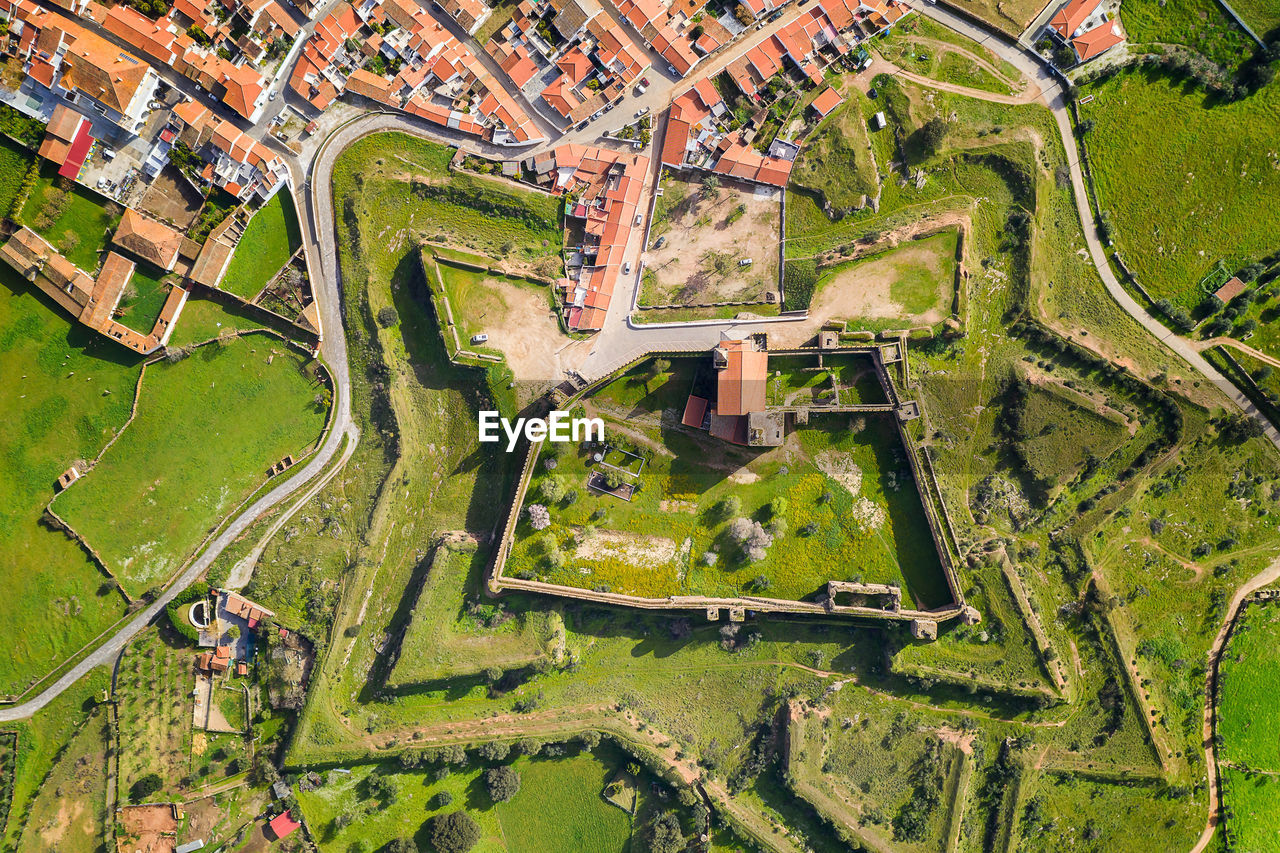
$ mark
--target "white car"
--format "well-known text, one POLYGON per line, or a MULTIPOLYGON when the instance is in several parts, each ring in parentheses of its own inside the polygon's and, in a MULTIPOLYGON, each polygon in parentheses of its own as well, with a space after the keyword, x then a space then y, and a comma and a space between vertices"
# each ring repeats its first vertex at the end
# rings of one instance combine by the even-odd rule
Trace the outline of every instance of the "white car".
POLYGON ((628 262, 624 262, 622 272, 625 275, 629 274, 631 270, 631 264, 628 262))
POLYGON ((646 107, 636 111, 635 116, 638 117, 642 117, 646 115, 650 112, 650 108, 646 107))
POLYGON ((751 266, 753 262, 752 258, 743 258, 738 261, 738 266, 743 267, 751 266))
POLYGON ((486 343, 489 339, 488 334, 482 334, 477 334, 472 336, 470 340, 471 344, 481 344, 486 343))

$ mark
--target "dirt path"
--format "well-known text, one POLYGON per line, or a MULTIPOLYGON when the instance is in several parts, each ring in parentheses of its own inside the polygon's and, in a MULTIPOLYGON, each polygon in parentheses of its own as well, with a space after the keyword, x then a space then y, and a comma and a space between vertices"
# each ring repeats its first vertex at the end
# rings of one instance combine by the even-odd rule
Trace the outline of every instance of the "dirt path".
POLYGON ((872 77, 880 73, 890 74, 926 87, 974 98, 1009 105, 1019 105, 1038 101, 1041 96, 1041 89, 1033 82, 1029 82, 1023 90, 1014 95, 1007 95, 941 81, 911 72, 882 57, 879 53, 872 51, 873 59, 872 65, 862 73, 872 77))
POLYGON ((952 53, 969 59, 1017 92, 1024 92, 1031 83, 1024 77, 1010 78, 1000 68, 990 61, 959 46, 951 43, 925 36, 912 34, 908 37, 913 41, 933 48, 939 54, 952 53))
POLYGON ((1194 574, 1194 578, 1184 583, 1196 583, 1203 577, 1205 569, 1198 564, 1187 560, 1169 551, 1146 535, 1136 540, 1141 544, 1158 552, 1172 560, 1194 574))
POLYGON ((1276 559, 1269 566, 1247 581, 1237 590, 1230 601, 1222 624, 1209 650, 1206 678, 1206 695, 1202 725, 1202 735, 1205 751, 1210 807, 1205 827, 1191 853, 1201 853, 1209 846, 1220 818, 1222 807, 1222 798, 1219 777, 1217 749, 1214 740, 1215 690, 1221 656, 1233 625, 1244 600, 1255 591, 1280 580, 1280 559, 1276 559))
POLYGON ((1237 350, 1274 367, 1280 367, 1280 360, 1256 349, 1234 338, 1220 336, 1193 343, 1195 347, 1201 351, 1218 346, 1226 346, 1237 350))

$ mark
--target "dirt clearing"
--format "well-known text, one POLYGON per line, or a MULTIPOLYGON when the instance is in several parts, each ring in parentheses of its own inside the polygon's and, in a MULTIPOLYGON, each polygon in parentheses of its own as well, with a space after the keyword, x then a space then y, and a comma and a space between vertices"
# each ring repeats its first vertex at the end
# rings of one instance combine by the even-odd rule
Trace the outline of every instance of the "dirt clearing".
POLYGON ((618 531, 598 531, 595 535, 580 543, 574 553, 577 558, 589 560, 615 559, 640 568, 656 568, 672 562, 676 558, 677 546, 673 540, 664 537, 644 536, 618 531))
POLYGON ((649 248, 642 258, 645 266, 640 302, 647 305, 680 305, 742 301, 765 301, 766 293, 778 291, 779 272, 777 255, 782 223, 782 195, 780 190, 751 186, 716 175, 694 181, 665 175, 662 182, 663 195, 659 200, 650 236, 649 248))
POLYGON ((139 207, 157 219, 171 223, 176 229, 185 230, 195 221, 203 202, 199 193, 171 166, 166 166, 143 194, 139 207))

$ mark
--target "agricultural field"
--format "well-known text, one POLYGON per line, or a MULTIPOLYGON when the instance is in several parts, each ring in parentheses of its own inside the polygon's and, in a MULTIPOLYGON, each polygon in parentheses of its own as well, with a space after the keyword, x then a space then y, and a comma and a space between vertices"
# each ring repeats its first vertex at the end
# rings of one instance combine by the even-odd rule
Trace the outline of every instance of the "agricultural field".
POLYGON ((1222 769, 1222 782, 1225 804, 1232 811, 1225 823, 1225 834, 1228 842, 1243 850, 1273 850, 1280 841, 1280 783, 1271 775, 1250 773, 1231 767, 1222 769))
POLYGON ((959 234, 954 228, 853 260, 823 261, 818 266, 818 279, 809 309, 812 314, 825 320, 843 320, 849 330, 878 330, 937 325, 952 313, 956 284, 956 259, 959 234))
POLYGON ((42 164, 40 178, 19 215, 15 219, 38 233, 77 266, 93 276, 99 265, 100 255, 123 211, 119 206, 82 186, 58 177, 56 167, 46 161, 42 164))
MULTIPOLYGON (((1212 62, 1227 69, 1233 69, 1250 56, 1255 46, 1251 39, 1228 17, 1219 4, 1210 0, 1175 0, 1163 3, 1158 0, 1131 0, 1125 3, 1120 17, 1130 42, 1135 45, 1183 45, 1199 53, 1212 62)), ((1274 20, 1277 14, 1274 5, 1264 0, 1248 0, 1243 6, 1233 1, 1232 5, 1260 35, 1267 31, 1267 18, 1274 20)))
POLYGON ((54 510, 95 549, 131 597, 167 580, 220 520, 265 481, 267 469, 287 455, 302 456, 320 436, 326 417, 322 387, 310 364, 273 336, 253 335, 211 344, 176 362, 159 362, 149 367, 141 387, 137 416, 90 473, 58 497, 54 510), (178 435, 201 435, 198 453, 178 435), (210 420, 212 413, 225 413, 224 421, 210 420))
MULTIPOLYGON (((622 481, 642 486, 629 500, 588 488, 588 477, 613 470, 592 464, 591 448, 548 443, 525 498, 524 516, 535 503, 550 509, 551 526, 536 531, 528 519, 522 522, 504 573, 517 577, 534 577, 560 584, 651 597, 685 594, 733 596, 751 592, 786 599, 811 599, 830 579, 899 584, 919 609, 945 605, 950 599, 907 460, 891 415, 850 415, 813 411, 808 427, 796 427, 780 449, 741 448, 677 423, 680 407, 615 410, 608 387, 601 397, 586 400, 587 414, 604 417, 606 441, 647 459, 639 477, 624 475, 622 481), (764 554, 751 554, 734 539, 733 530, 742 518, 762 523, 772 539, 764 554)), ((651 378, 646 374, 622 377, 616 383, 674 385, 662 398, 695 389, 701 360, 681 359, 670 371, 651 378)))
POLYGON ((293 203, 286 189, 278 192, 252 216, 220 283, 220 287, 247 300, 253 300, 302 244, 301 236, 293 203))
POLYGON ((658 200, 649 235, 651 239, 645 253, 640 305, 689 305, 732 301, 765 302, 767 293, 778 290, 778 244, 781 237, 782 198, 779 192, 712 176, 694 182, 664 170, 661 186, 664 193, 658 200))
POLYGON ((141 360, 113 342, 74 322, 49 299, 4 264, 0 270, 0 395, 7 415, 0 424, 0 506, 0 581, 11 591, 9 605, 0 611, 0 629, 8 639, 7 653, 0 657, 0 695, 17 695, 124 615, 124 602, 105 576, 74 541, 40 522, 45 506, 54 496, 57 477, 76 461, 92 459, 127 421, 141 360))
POLYGON ((479 674, 492 667, 504 672, 532 665, 555 654, 555 639, 563 643, 563 620, 555 611, 512 611, 503 600, 492 603, 483 596, 483 572, 490 558, 488 550, 441 545, 435 548, 426 570, 409 625, 401 643, 398 660, 389 682, 399 686, 479 674))
POLYGON ((1094 96, 1081 110, 1082 120, 1094 122, 1086 137, 1100 206, 1113 220, 1117 250, 1153 299, 1164 298, 1193 311, 1207 296, 1197 285, 1221 260, 1232 271, 1273 253, 1275 225, 1270 211, 1260 200, 1280 194, 1280 175, 1270 152, 1270 119, 1280 108, 1280 80, 1247 98, 1230 103, 1213 103, 1204 93, 1153 72, 1132 70, 1083 87, 1081 94, 1094 96), (1210 131, 1220 140, 1211 153, 1200 142, 1210 131))
POLYGON ((110 731, 106 706, 98 706, 70 740, 38 792, 27 819, 27 826, 18 849, 20 853, 61 850, 71 853, 92 853, 99 850, 107 827, 106 803, 107 789, 107 771, 110 731))
POLYGON ((848 212, 861 206, 864 198, 875 197, 879 187, 877 167, 869 141, 867 127, 863 117, 865 96, 855 88, 840 93, 848 100, 821 122, 809 138, 793 168, 788 193, 809 193, 821 200, 819 205, 834 212, 848 212))
POLYGON ((149 630, 135 639, 122 658, 114 692, 118 716, 119 742, 114 746, 118 757, 120 798, 125 802, 156 802, 155 794, 132 791, 134 785, 151 774, 159 774, 164 792, 176 793, 191 786, 191 769, 194 674, 194 655, 181 638, 167 630, 167 626, 158 630, 149 630))

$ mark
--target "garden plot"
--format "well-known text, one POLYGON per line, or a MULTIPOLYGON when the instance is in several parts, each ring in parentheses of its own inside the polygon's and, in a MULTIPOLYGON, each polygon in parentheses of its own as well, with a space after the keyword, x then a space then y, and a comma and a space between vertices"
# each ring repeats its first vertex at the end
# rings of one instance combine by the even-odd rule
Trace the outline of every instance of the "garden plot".
MULTIPOLYGON (((597 409, 605 420, 606 441, 647 459, 639 477, 604 469, 633 488, 627 500, 586 487, 603 468, 595 458, 601 447, 546 443, 524 500, 521 519, 503 574, 575 587, 650 597, 677 595, 737 596, 745 593, 792 600, 810 600, 832 579, 898 584, 906 589, 904 606, 933 607, 948 603, 950 597, 907 458, 891 414, 812 413, 808 424, 792 430, 782 446, 766 450, 733 445, 679 424, 678 408, 647 409, 646 401, 659 402, 676 396, 656 389, 635 400, 636 376, 627 376, 600 391, 602 401, 635 401, 623 419, 612 405, 597 409)), ((678 369, 665 383, 654 377, 644 384, 664 388, 688 373, 678 369)), ((849 379, 857 374, 854 365, 838 364, 828 369, 849 379)), ((777 359, 789 371, 790 359, 777 359)))
POLYGON ((666 173, 662 181, 663 194, 659 199, 643 263, 645 267, 640 302, 645 305, 688 305, 724 302, 765 302, 767 293, 778 291, 778 246, 781 235, 782 192, 759 188, 714 175, 691 180, 666 173))

